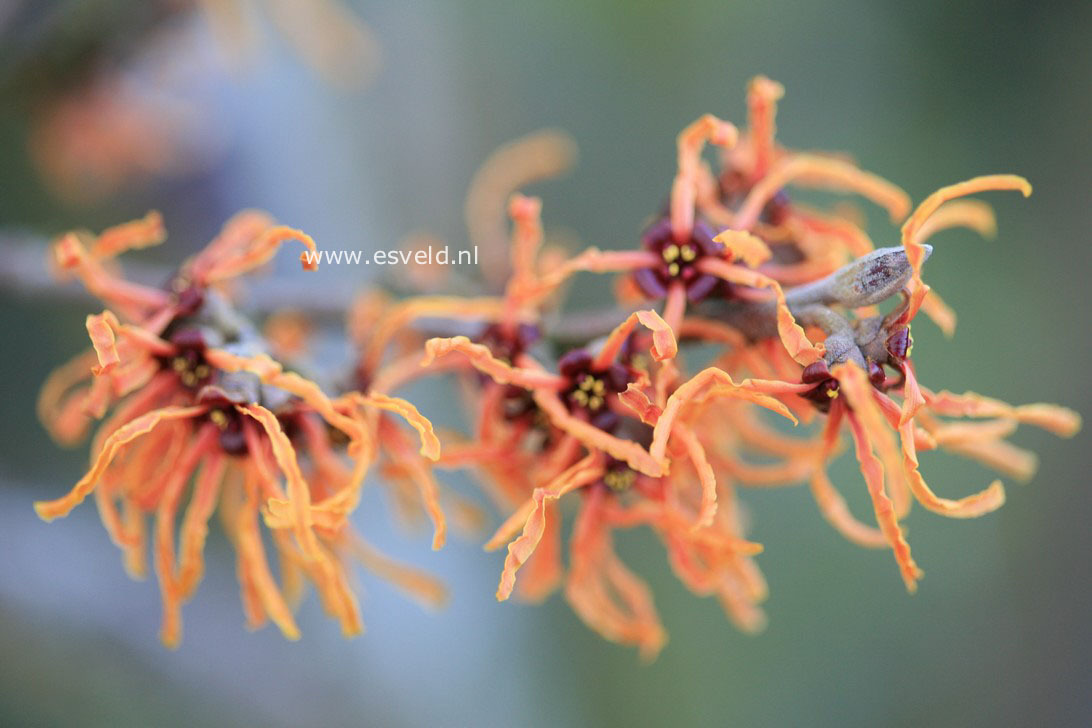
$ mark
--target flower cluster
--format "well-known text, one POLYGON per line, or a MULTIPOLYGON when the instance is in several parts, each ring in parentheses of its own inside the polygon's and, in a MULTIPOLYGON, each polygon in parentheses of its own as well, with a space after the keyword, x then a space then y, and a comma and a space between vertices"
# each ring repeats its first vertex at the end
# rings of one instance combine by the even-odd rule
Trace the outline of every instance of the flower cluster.
MULTIPOLYGON (((838 156, 791 151, 775 141, 774 126, 781 85, 761 77, 749 85, 746 131, 707 114, 679 134, 677 170, 667 204, 630 249, 561 255, 544 241, 540 202, 513 189, 542 171, 564 167, 565 145, 543 137, 504 150, 504 170, 472 193, 471 230, 491 230, 487 215, 506 204, 512 223, 507 281, 495 295, 390 297, 372 290, 351 308, 347 332, 359 352, 345 376, 320 386, 269 355, 298 348, 298 330, 283 320, 261 333, 232 307, 220 284, 268 260, 281 242, 295 238, 314 250, 312 239, 256 213, 243 213, 176 275, 165 292, 115 278, 108 260, 122 250, 163 240, 157 215, 92 236, 67 234, 56 245, 58 267, 73 272, 112 308, 87 320, 93 349, 53 375, 43 391, 40 415, 60 441, 72 441, 109 411, 92 444, 92 469, 66 497, 36 506, 41 517, 52 520, 94 492, 104 523, 133 573, 142 573, 145 515, 155 514, 154 561, 165 603, 164 640, 177 642, 180 606, 199 581, 206 523, 217 503, 238 552, 244 602, 252 625, 269 616, 289 637, 297 634, 289 607, 306 575, 347 634, 361 629, 356 603, 346 584, 343 555, 367 553, 370 566, 427 596, 438 597, 440 587, 367 551, 349 523, 366 471, 375 464, 402 504, 431 518, 434 549, 446 540, 445 501, 466 514, 475 508, 441 487, 436 470, 471 467, 492 503, 507 516, 485 546, 506 551, 496 597, 543 600, 559 587, 580 618, 597 633, 654 657, 667 639, 648 587, 617 557, 612 540, 618 530, 647 526, 662 540, 672 570, 694 594, 715 596, 741 630, 761 629, 766 585, 755 559, 763 548, 748 535, 740 489, 807 483, 823 517, 855 544, 891 550, 909 591, 922 577, 901 527, 914 499, 930 511, 961 519, 988 513, 1005 501, 1001 481, 962 499, 935 495, 919 471, 918 452, 941 447, 1022 479, 1031 476, 1035 458, 1005 439, 1023 422, 1069 437, 1081 427, 1075 412, 1048 404, 1014 406, 972 393, 937 392, 919 383, 911 355, 910 324, 921 310, 951 334, 956 317, 921 278, 932 235, 955 225, 991 232, 991 208, 963 197, 990 190, 1031 190, 1021 177, 995 174, 940 189, 914 209, 901 189, 838 156), (876 249, 851 208, 810 208, 789 196, 788 187, 816 187, 864 196, 901 223, 901 246, 876 249), (417 377, 453 376, 465 403, 465 430, 438 434, 414 406, 392 395, 417 377), (826 473, 839 448, 845 424, 875 513, 871 525, 854 516, 826 473), (564 311, 562 292, 575 275, 616 273, 617 309, 594 315, 564 311), (272 577, 257 529, 259 512, 273 537, 281 563, 280 585, 272 577), (813 426, 798 438, 769 418, 813 426), (566 540, 561 517, 570 500, 576 513, 566 540), (715 166, 702 157, 707 143, 721 150, 715 166), (175 524, 183 499, 187 501, 176 549, 175 524), (417 431, 417 446, 396 415, 417 431)), ((489 255, 489 281, 505 267, 489 255)))
POLYGON ((40 417, 58 441, 69 444, 84 437, 92 420, 106 418, 92 440, 90 469, 66 496, 34 505, 45 521, 66 515, 92 493, 110 538, 123 550, 127 570, 138 579, 146 574, 147 524, 152 519, 152 559, 164 605, 162 640, 173 647, 181 637, 181 606, 194 592, 203 574, 203 550, 209 519, 216 508, 238 555, 238 571, 248 623, 255 628, 269 618, 291 639, 299 634, 289 605, 300 597, 305 578, 313 582, 327 612, 337 618, 347 636, 363 631, 358 605, 349 585, 343 557, 355 554, 384 574, 433 602, 443 598, 443 589, 429 578, 384 559, 351 530, 346 516, 355 508, 367 469, 390 442, 400 453, 407 447, 404 433, 379 415, 389 411, 403 416, 420 433, 422 457, 436 459, 440 447, 429 423, 409 402, 377 392, 347 391, 333 399, 316 383, 271 358, 268 351, 277 334, 265 336, 233 308, 222 284, 268 261, 284 241, 296 239, 315 251, 313 239, 300 231, 277 225, 264 214, 248 212, 236 216, 202 252, 182 266, 163 290, 132 283, 116 275, 112 259, 125 250, 159 243, 166 237, 158 214, 93 235, 68 232, 54 245, 55 261, 61 273, 74 275, 110 308, 86 319, 92 348, 55 372, 44 385, 39 402, 40 417), (272 576, 259 527, 259 512, 272 535, 280 562, 281 584, 272 576))

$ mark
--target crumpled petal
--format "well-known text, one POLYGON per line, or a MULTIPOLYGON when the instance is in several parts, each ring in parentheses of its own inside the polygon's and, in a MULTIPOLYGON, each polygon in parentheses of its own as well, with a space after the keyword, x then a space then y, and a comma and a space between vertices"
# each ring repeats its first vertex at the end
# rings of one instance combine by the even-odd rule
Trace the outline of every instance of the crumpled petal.
POLYGON ((593 370, 602 370, 614 361, 635 326, 639 323, 652 332, 652 346, 650 351, 655 362, 674 358, 678 350, 676 339, 672 329, 658 313, 652 310, 640 310, 632 313, 612 331, 591 365, 593 370))
POLYGON ((729 261, 741 260, 747 267, 756 268, 769 260, 772 256, 772 252, 767 244, 760 238, 744 230, 726 229, 717 235, 713 240, 724 245, 729 254, 729 261))

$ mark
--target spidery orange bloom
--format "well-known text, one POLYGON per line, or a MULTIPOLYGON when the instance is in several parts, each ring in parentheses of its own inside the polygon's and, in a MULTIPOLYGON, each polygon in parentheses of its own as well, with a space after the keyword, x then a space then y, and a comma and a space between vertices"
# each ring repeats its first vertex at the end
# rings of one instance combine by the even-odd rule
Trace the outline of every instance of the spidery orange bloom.
POLYGON ((43 520, 62 517, 93 493, 109 537, 123 550, 127 569, 137 578, 146 574, 147 519, 152 518, 151 550, 164 606, 162 640, 171 647, 181 640, 181 605, 192 596, 202 576, 207 523, 219 504, 223 524, 236 548, 244 607, 250 627, 271 619, 289 639, 299 636, 289 605, 299 598, 303 575, 314 584, 326 609, 350 636, 364 629, 342 556, 363 552, 386 573, 430 599, 441 593, 433 583, 374 554, 347 525, 381 434, 375 426, 374 411, 389 410, 404 415, 420 432, 423 454, 435 460, 440 449, 429 425, 408 402, 388 397, 330 398, 318 385, 270 358, 260 333, 234 309, 217 286, 268 261, 284 241, 299 240, 312 252, 316 245, 305 233, 275 224, 264 214, 249 212, 236 216, 207 248, 180 268, 166 291, 124 281, 107 263, 121 251, 163 241, 162 223, 157 214, 92 236, 68 233, 54 247, 57 267, 74 275, 113 309, 86 318, 93 350, 55 373, 43 390, 39 409, 48 428, 64 443, 80 438, 91 420, 106 417, 92 441, 92 467, 65 497, 34 504, 43 520), (281 566, 281 585, 273 578, 257 524, 260 512, 273 535, 281 566))

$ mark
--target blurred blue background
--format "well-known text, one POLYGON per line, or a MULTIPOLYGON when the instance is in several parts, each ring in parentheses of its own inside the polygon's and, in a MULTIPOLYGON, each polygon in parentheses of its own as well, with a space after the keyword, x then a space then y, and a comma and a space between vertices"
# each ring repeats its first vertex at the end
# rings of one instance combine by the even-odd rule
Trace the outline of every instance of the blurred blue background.
MULTIPOLYGON (((955 340, 948 341, 927 321, 915 326, 915 362, 926 385, 995 395, 1012 402, 1055 401, 1092 414, 1085 364, 1090 360, 1088 308, 1092 5, 1085 3, 963 2, 656 2, 451 0, 347 3, 375 36, 382 59, 372 83, 360 89, 329 83, 295 53, 263 14, 251 11, 261 46, 243 58, 211 34, 207 16, 186 3, 30 2, 0 1, 0 253, 37 262, 25 244, 79 225, 97 229, 159 208, 171 235, 168 245, 133 257, 144 262, 176 262, 202 245, 239 208, 262 207, 331 248, 390 248, 410 232, 428 230, 457 247, 467 244, 462 203, 474 169, 500 144, 542 127, 564 128, 580 146, 575 172, 529 190, 544 197, 545 225, 601 247, 630 247, 671 184, 677 130, 706 111, 743 124, 745 82, 760 72, 787 86, 777 119, 779 138, 790 147, 844 150, 920 199, 939 186, 983 173, 1015 172, 1032 180, 1034 196, 993 195, 1001 232, 992 242, 958 231, 937 238, 926 276, 961 316, 955 340), (100 199, 74 199, 44 183, 27 150, 41 99, 65 92, 95 68, 86 46, 120 59, 136 87, 182 100, 200 142, 191 169, 139 179, 100 199)), ((621 555, 650 582, 672 640, 651 666, 586 630, 558 595, 538 608, 493 600, 502 555, 482 553, 479 539, 455 539, 434 555, 425 535, 391 527, 382 495, 370 492, 356 518, 361 530, 384 549, 443 576, 454 589, 448 609, 428 613, 361 570, 366 636, 346 643, 310 597, 301 608, 302 641, 287 643, 271 628, 245 633, 229 545, 213 530, 207 580, 186 610, 182 649, 169 653, 156 641, 159 607, 155 584, 129 582, 90 504, 51 526, 34 517, 31 500, 64 492, 80 475, 87 453, 59 451, 34 419, 34 395, 48 371, 84 347, 86 303, 15 291, 18 273, 8 269, 0 295, 3 401, 0 450, 0 725, 822 725, 843 726, 1088 725, 1092 720, 1092 589, 1087 558, 1092 545, 1087 434, 1063 442, 1034 431, 1016 437, 1043 457, 1039 475, 1026 487, 1010 483, 1008 505, 983 519, 953 522, 917 509, 908 520, 910 542, 927 575, 917 596, 907 596, 889 553, 858 550, 826 526, 805 489, 744 492, 771 592, 768 630, 755 638, 735 632, 714 602, 691 596, 670 574, 662 549, 647 532, 626 535, 621 555)), ((927 453, 922 470, 938 493, 960 496, 984 486, 992 475, 966 462, 927 453)), ((324 270, 320 295, 345 300, 366 282, 363 268, 324 270)), ((843 459, 832 473, 857 513, 867 513, 866 493, 854 465, 843 459)), ((869 230, 879 245, 895 244, 897 231, 877 216, 869 230)), ((424 412, 442 410, 446 392, 436 391, 418 403, 424 412)))

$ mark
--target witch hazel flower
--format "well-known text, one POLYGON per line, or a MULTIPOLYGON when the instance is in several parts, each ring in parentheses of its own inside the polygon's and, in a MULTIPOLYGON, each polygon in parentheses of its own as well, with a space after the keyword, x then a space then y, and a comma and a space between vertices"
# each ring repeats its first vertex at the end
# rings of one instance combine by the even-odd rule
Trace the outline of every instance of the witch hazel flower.
POLYGON ((147 573, 145 554, 149 541, 164 608, 161 638, 170 647, 181 639, 181 608, 201 582, 207 523, 219 503, 224 526, 236 548, 244 606, 250 627, 271 619, 289 639, 300 635, 289 606, 300 594, 304 575, 314 584, 325 608, 350 636, 364 629, 341 555, 358 542, 345 526, 372 458, 377 436, 364 411, 374 407, 405 413, 421 430, 422 450, 435 459, 440 444, 410 404, 394 399, 333 400, 315 383, 273 361, 259 332, 232 307, 219 285, 268 261, 284 241, 296 239, 314 252, 314 242, 302 232, 274 224, 265 214, 248 212, 235 217, 212 243, 179 270, 165 291, 128 282, 111 270, 109 259, 127 249, 161 242, 164 236, 158 215, 108 230, 88 242, 85 235, 67 233, 54 247, 58 268, 70 272, 126 319, 109 309, 86 319, 93 352, 66 366, 46 384, 39 408, 49 429, 65 442, 77 441, 92 420, 109 416, 94 435, 91 467, 66 496, 34 504, 39 516, 48 521, 64 516, 93 493, 109 537, 123 550, 127 570, 138 579, 147 573), (260 513, 271 530, 281 563, 282 585, 273 578, 259 530, 260 513))

